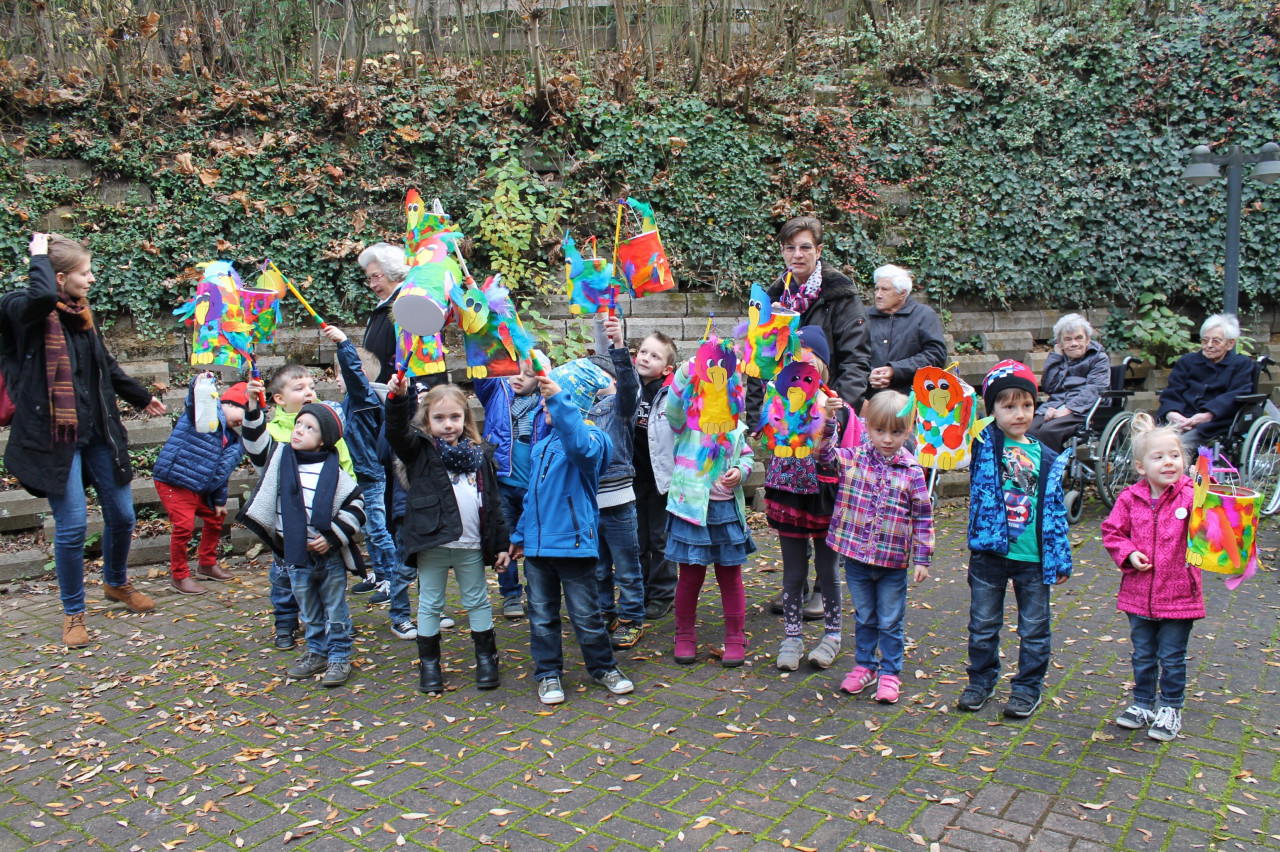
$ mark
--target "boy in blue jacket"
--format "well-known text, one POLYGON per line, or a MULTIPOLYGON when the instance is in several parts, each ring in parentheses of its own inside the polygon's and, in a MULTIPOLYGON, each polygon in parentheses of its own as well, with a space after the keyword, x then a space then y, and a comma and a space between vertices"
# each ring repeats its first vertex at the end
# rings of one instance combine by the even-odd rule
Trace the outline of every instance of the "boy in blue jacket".
POLYGON ((1052 650, 1050 591, 1071 576, 1072 560, 1063 495, 1063 475, 1071 450, 1058 454, 1026 433, 1035 414, 1037 385, 1033 372, 1024 364, 1010 359, 998 363, 984 378, 982 391, 986 409, 995 419, 973 443, 969 529, 970 564, 968 574, 970 596, 968 685, 957 703, 959 710, 978 711, 993 696, 1000 669, 999 631, 1004 621, 1005 590, 1012 581, 1018 610, 1019 664, 1003 714, 1010 718, 1027 718, 1037 709, 1052 650))
MULTIPOLYGON (((198 551, 197 573, 206 578, 224 581, 233 576, 217 564, 217 550, 225 520, 229 478, 242 459, 243 449, 237 430, 243 422, 246 404, 244 383, 237 384, 224 393, 218 407, 218 426, 212 433, 198 432, 194 418, 195 407, 194 392, 198 376, 191 380, 185 409, 159 454, 153 472, 153 479, 159 497, 171 519, 170 567, 172 588, 183 594, 202 594, 205 590, 191 574, 187 554, 188 544, 194 535, 196 518, 203 520, 198 551)), ((203 373, 210 378, 215 374, 203 373)))
POLYGON ((564 702, 560 603, 562 595, 586 665, 593 678, 615 695, 630 693, 634 687, 618 668, 601 613, 596 578, 598 512, 595 499, 600 476, 608 467, 612 444, 606 432, 584 421, 583 415, 592 406, 600 383, 582 381, 584 370, 600 371, 589 362, 582 360, 559 366, 537 380, 552 430, 532 450, 530 480, 525 510, 511 539, 511 558, 525 557, 532 655, 540 702, 550 705, 564 702))
POLYGON ((408 581, 400 567, 394 541, 389 531, 385 501, 387 487, 386 470, 378 457, 378 440, 383 424, 383 409, 386 393, 386 384, 370 382, 368 375, 380 365, 376 356, 355 346, 340 328, 330 324, 321 332, 337 345, 338 383, 343 394, 344 438, 349 450, 356 480, 363 492, 366 521, 364 528, 374 582, 357 583, 352 590, 356 595, 374 590, 371 602, 377 604, 389 602, 391 632, 399 639, 414 640, 417 636, 415 624, 409 613, 408 581))

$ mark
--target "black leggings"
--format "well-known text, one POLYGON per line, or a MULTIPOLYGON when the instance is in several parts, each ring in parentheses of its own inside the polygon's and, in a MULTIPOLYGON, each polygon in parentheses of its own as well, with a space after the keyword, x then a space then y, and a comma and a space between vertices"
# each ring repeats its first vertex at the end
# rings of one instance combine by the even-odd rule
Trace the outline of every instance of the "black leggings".
MULTIPOLYGON (((808 548, 810 539, 778 536, 783 560, 783 595, 782 600, 785 637, 800 637, 802 633, 801 607, 805 604, 803 592, 808 573, 808 548)), ((836 634, 841 632, 840 586, 836 573, 838 554, 827 545, 824 536, 812 539, 814 550, 814 565, 823 600, 825 633, 836 634)))

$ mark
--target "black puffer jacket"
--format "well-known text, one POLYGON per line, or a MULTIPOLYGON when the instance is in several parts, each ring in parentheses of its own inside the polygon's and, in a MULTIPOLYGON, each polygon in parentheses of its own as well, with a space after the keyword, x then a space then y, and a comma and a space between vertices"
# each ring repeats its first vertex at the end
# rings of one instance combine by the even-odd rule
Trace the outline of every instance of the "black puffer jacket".
MULTIPOLYGON (((34 496, 63 495, 76 447, 75 443, 53 443, 47 380, 44 335, 47 316, 54 310, 58 299, 56 277, 46 255, 31 258, 28 287, 6 295, 0 305, 0 363, 15 410, 4 455, 5 467, 34 496)), ((75 376, 77 350, 94 353, 97 381, 95 387, 75 386, 77 401, 89 400, 92 409, 100 415, 95 430, 112 451, 117 486, 129 483, 132 478, 126 432, 118 411, 117 396, 140 410, 147 406, 153 396, 139 382, 126 375, 106 348, 100 331, 95 327, 86 331, 71 330, 64 321, 63 328, 75 376), (76 346, 73 337, 83 335, 82 346, 76 346)))
MULTIPOLYGON (((462 534, 462 523, 451 480, 433 440, 410 423, 412 407, 407 396, 400 395, 386 402, 386 437, 393 451, 405 466, 408 482, 407 509, 400 527, 407 559, 417 553, 457 540, 462 534)), ((485 461, 479 481, 481 550, 484 563, 491 566, 500 552, 506 551, 509 545, 509 535, 502 508, 491 447, 485 444, 485 461)))
MULTIPOLYGON (((801 316, 800 326, 819 325, 825 330, 831 356, 829 365, 830 387, 856 411, 860 408, 868 387, 871 354, 866 312, 854 284, 831 263, 822 265, 822 285, 818 297, 801 316)), ((758 423, 764 395, 763 385, 759 379, 748 379, 747 422, 753 427, 758 423)), ((782 297, 784 280, 781 276, 768 290, 769 299, 775 303, 782 297)))

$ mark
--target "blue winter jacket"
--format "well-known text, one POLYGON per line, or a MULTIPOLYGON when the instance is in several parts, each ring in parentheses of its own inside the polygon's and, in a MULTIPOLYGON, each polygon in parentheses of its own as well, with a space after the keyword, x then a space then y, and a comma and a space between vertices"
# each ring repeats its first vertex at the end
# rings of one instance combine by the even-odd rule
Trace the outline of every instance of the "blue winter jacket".
POLYGON ((385 480, 385 470, 378 460, 377 441, 383 420, 383 402, 374 386, 365 375, 355 345, 348 339, 337 346, 337 360, 347 390, 342 405, 345 422, 343 434, 357 479, 362 482, 385 480))
POLYGON ((185 408, 160 452, 153 470, 153 478, 157 481, 201 495, 213 507, 223 506, 227 503, 229 478, 242 459, 243 449, 240 436, 227 426, 222 406, 218 404, 219 427, 214 433, 201 433, 196 430, 194 418, 194 392, 195 378, 191 380, 185 408))
MULTIPOLYGON (((969 529, 969 546, 971 550, 1007 555, 1009 546, 1007 513, 1002 492, 1000 464, 1006 439, 1003 432, 992 422, 973 443, 969 529)), ((1045 584, 1053 585, 1061 577, 1069 577, 1072 572, 1072 556, 1068 533, 1068 525, 1063 498, 1063 475, 1072 450, 1068 448, 1059 454, 1041 443, 1041 460, 1037 491, 1036 516, 1036 532, 1045 584)))
POLYGON ((599 554, 596 533, 599 517, 596 496, 600 477, 608 467, 612 450, 611 440, 603 430, 584 421, 569 392, 564 390, 545 401, 554 422, 550 433, 533 447, 530 483, 524 504, 525 508, 510 543, 523 546, 526 556, 545 557, 597 558, 599 554))
POLYGON ((616 393, 597 402, 588 413, 589 420, 606 431, 612 442, 612 452, 609 466, 601 478, 602 483, 617 480, 631 480, 635 477, 634 458, 635 417, 639 405, 640 381, 628 350, 624 348, 609 348, 608 354, 612 361, 616 372, 616 393))
MULTIPOLYGON (((474 391, 484 410, 483 439, 494 448, 494 459, 498 477, 509 477, 512 473, 512 455, 511 451, 513 427, 510 406, 515 395, 508 380, 501 378, 473 380, 474 391)), ((544 415, 540 411, 535 414, 530 441, 534 445, 547 434, 549 428, 544 415)))

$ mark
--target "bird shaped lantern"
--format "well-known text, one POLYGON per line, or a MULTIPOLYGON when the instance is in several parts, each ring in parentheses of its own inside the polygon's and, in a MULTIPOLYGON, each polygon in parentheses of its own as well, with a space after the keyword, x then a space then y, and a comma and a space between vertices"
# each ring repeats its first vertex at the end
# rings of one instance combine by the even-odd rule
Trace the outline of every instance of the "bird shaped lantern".
POLYGON ((784 364, 797 358, 800 352, 799 325, 800 315, 796 312, 773 307, 764 288, 757 284, 752 284, 748 307, 748 322, 745 329, 743 372, 748 376, 767 381, 773 380, 784 364))
POLYGON ((460 286, 455 282, 450 291, 450 298, 457 321, 464 335, 464 345, 468 378, 482 378, 514 375, 519 372, 521 361, 532 357, 533 339, 520 322, 506 287, 501 285, 501 276, 491 276, 480 286, 460 286))
POLYGON ((767 385, 760 429, 764 447, 780 458, 807 458, 820 441, 825 420, 825 404, 826 398, 820 373, 814 365, 806 361, 792 360, 781 368, 773 382, 767 385))
POLYGON ((927 366, 916 371, 905 415, 914 407, 916 418, 916 456, 921 466, 949 471, 968 468, 971 460, 971 442, 991 422, 991 418, 977 419, 977 393, 958 376, 939 367, 927 366))

